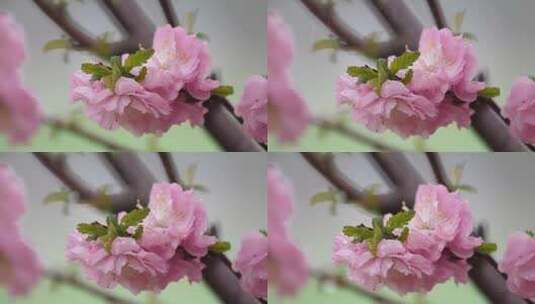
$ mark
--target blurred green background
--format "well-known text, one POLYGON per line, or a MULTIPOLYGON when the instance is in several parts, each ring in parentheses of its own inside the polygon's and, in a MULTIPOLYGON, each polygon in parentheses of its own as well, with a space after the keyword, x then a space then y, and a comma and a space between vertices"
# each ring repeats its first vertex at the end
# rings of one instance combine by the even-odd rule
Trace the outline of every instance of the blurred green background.
MULTIPOLYGON (((64 32, 45 16, 31 0, 1 0, 0 10, 9 12, 25 30, 28 56, 23 66, 22 74, 25 86, 30 89, 39 100, 47 116, 71 119, 106 138, 137 151, 149 150, 180 151, 212 151, 220 149, 202 128, 192 128, 186 124, 174 127, 157 141, 153 136, 136 137, 124 131, 108 132, 81 115, 72 116, 74 112, 81 112, 82 104, 72 104, 69 100, 69 78, 72 73, 80 68, 81 63, 93 60, 93 55, 71 51, 67 53, 63 50, 53 50, 45 53, 42 48, 48 41, 64 37, 64 32)), ((228 98, 233 104, 238 102, 246 79, 255 74, 265 74, 265 22, 258 22, 265 19, 267 3, 262 0, 174 0, 174 6, 179 18, 184 24, 188 16, 194 16, 193 31, 205 33, 209 41, 209 48, 212 58, 214 71, 221 75, 222 83, 234 86, 236 92, 228 98)), ((44 126, 28 146, 9 147, 1 135, 0 150, 35 151, 102 151, 103 147, 63 132, 51 137, 49 128, 44 126)), ((74 19, 96 37, 108 32, 111 42, 122 39, 121 33, 96 1, 60 0, 68 3, 68 9, 74 19)), ((165 24, 165 18, 157 0, 137 1, 157 26, 165 24)))
MULTIPOLYGON (((535 70, 535 58, 531 52, 535 47, 535 32, 531 30, 535 25, 531 12, 535 9, 535 1, 529 0, 504 1, 496 0, 476 1, 454 0, 441 1, 448 22, 452 24, 456 16, 464 16, 461 30, 475 35, 474 46, 480 71, 487 72, 489 85, 501 87, 501 96, 495 99, 498 104, 504 104, 514 79, 522 75, 532 75, 535 70)), ((302 94, 314 115, 323 118, 336 118, 339 111, 350 112, 338 108, 335 99, 335 83, 337 78, 345 72, 348 66, 355 65, 373 64, 370 60, 357 53, 340 51, 335 53, 332 49, 313 51, 314 42, 331 37, 331 33, 298 1, 276 0, 269 0, 268 9, 279 12, 293 30, 296 46, 296 54, 292 67, 292 75, 297 90, 302 94)), ((403 150, 416 150, 423 145, 428 151, 487 151, 486 147, 471 130, 459 131, 456 126, 441 129, 423 143, 418 138, 415 146, 414 139, 404 140, 392 133, 376 134, 369 131, 357 123, 347 119, 347 126, 403 150)), ((388 41, 391 35, 364 0, 351 1, 335 1, 335 8, 342 20, 364 37, 374 37, 380 41, 388 41)), ((280 145, 275 138, 270 138, 270 151, 368 151, 372 150, 369 146, 363 145, 334 133, 318 136, 315 127, 311 127, 301 140, 293 145, 280 145)), ((426 1, 422 0, 404 0, 426 28, 435 24, 426 1)))

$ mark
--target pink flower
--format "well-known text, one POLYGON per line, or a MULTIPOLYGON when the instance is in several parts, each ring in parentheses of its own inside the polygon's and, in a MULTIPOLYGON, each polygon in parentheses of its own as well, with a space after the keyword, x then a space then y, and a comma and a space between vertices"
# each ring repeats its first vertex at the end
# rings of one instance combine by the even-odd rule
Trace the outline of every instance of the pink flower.
POLYGON ((12 73, 17 70, 24 60, 26 55, 24 34, 22 30, 9 14, 0 11, 0 40, 2 43, 0 46, 0 73, 12 73))
POLYGON ((307 127, 310 115, 308 108, 303 98, 295 89, 291 80, 289 71, 290 65, 293 60, 293 39, 289 27, 278 14, 271 12, 268 15, 267 32, 268 54, 268 92, 269 126, 277 136, 280 142, 292 142, 297 140, 303 133, 307 127))
POLYGON ((383 85, 379 96, 374 88, 367 84, 358 84, 357 79, 344 74, 337 80, 337 99, 340 104, 348 104, 352 107, 354 119, 362 123, 370 130, 376 132, 383 132, 387 129, 394 131, 403 137, 407 137, 411 135, 418 135, 426 137, 436 131, 426 122, 435 118, 437 114, 436 105, 425 97, 415 94, 401 82, 397 81, 387 80, 383 85))
POLYGON ((535 144, 535 82, 527 77, 521 77, 515 81, 512 88, 503 111, 503 115, 510 120, 510 129, 511 133, 519 138, 526 143, 535 144))
POLYGON ((390 240, 384 239, 379 243, 376 254, 369 251, 367 243, 354 243, 352 239, 340 233, 335 239, 333 257, 333 261, 337 264, 347 266, 349 279, 360 286, 372 291, 376 290, 384 285, 393 289, 402 294, 409 292, 420 292, 427 291, 423 278, 433 274, 434 268, 432 261, 420 255, 412 253, 398 240, 390 240))
POLYGON ((294 191, 290 183, 282 173, 273 165, 269 165, 267 171, 267 186, 268 208, 268 227, 269 235, 276 235, 287 236, 287 222, 293 210, 294 191))
POLYGON ((93 280, 100 286, 104 288, 112 288, 119 284, 127 288, 136 294, 143 290, 159 291, 164 288, 160 285, 159 277, 167 272, 169 267, 165 259, 154 253, 145 250, 138 245, 133 238, 119 237, 113 241, 111 251, 107 252, 100 241, 89 241, 76 231, 69 236, 67 248, 67 258, 71 261, 80 263, 84 269, 89 279, 93 280))
POLYGON ((22 183, 14 173, 6 166, 0 164, 0 194, 2 198, 0 205, 0 284, 6 286, 11 297, 26 295, 35 286, 42 276, 42 266, 34 251, 22 238, 19 230, 18 221, 21 215, 25 212, 26 198, 22 183))
POLYGON ((442 255, 443 250, 447 248, 459 258, 466 259, 472 256, 475 248, 482 244, 481 238, 471 236, 473 221, 471 213, 469 209, 467 201, 463 200, 457 192, 451 194, 444 185, 430 185, 420 185, 417 191, 415 203, 415 215, 409 224, 410 231, 407 243, 407 248, 413 252, 420 254, 433 261, 437 261, 442 255))
POLYGON ((236 109, 236 113, 244 119, 244 127, 248 134, 249 134, 258 141, 262 143, 267 143, 267 127, 268 123, 267 104, 268 101, 267 94, 268 81, 262 76, 252 76, 247 80, 243 94, 242 94, 240 102, 236 109))
POLYGON ((241 243, 241 247, 232 267, 242 275, 240 280, 242 288, 256 297, 267 299, 268 283, 267 263, 268 255, 268 238, 259 232, 253 232, 243 236, 241 243))
POLYGON ((281 172, 272 165, 269 164, 267 174, 268 215, 269 265, 269 272, 270 282, 273 282, 277 288, 279 294, 285 296, 293 296, 303 287, 308 278, 308 266, 305 258, 303 254, 289 238, 287 228, 287 222, 292 212, 293 204, 293 189, 281 172))
POLYGON ((284 296, 295 296, 300 289, 304 287, 308 279, 309 271, 305 256, 297 246, 288 239, 277 235, 272 235, 271 232, 268 236, 269 244, 268 268, 269 272, 269 280, 270 284, 273 283, 279 295, 284 296))
POLYGON ((516 232, 509 237, 503 260, 499 264, 499 270, 507 275, 507 285, 510 291, 523 297, 535 300, 535 238, 523 232, 516 232))
POLYGON ((472 81, 476 73, 477 63, 474 53, 473 46, 469 43, 460 35, 456 36, 447 28, 439 30, 435 27, 424 29, 421 35, 419 46, 420 56, 414 64, 414 70, 424 74, 426 79, 442 79, 442 84, 446 83, 452 88, 456 96, 463 101, 470 103, 477 98, 477 93, 485 87, 484 83, 472 81))
POLYGON ((28 294, 37 284, 42 277, 43 269, 41 264, 34 250, 25 242, 21 238, 17 230, 13 231, 6 229, 0 233, 0 266, 0 284, 7 286, 10 297, 22 296, 28 294))

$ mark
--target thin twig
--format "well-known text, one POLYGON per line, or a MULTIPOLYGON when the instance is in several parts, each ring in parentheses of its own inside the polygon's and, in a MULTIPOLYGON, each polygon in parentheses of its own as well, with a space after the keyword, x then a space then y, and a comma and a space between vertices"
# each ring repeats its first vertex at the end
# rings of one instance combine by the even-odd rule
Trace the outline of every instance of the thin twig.
POLYGON ((173 27, 179 26, 180 24, 179 20, 173 6, 173 4, 171 0, 159 0, 160 6, 161 6, 165 16, 168 23, 173 27))
POLYGON ((350 128, 343 124, 327 120, 327 119, 316 118, 311 120, 311 124, 315 125, 319 128, 329 131, 334 132, 347 137, 355 141, 363 143, 379 151, 394 151, 399 150, 387 144, 375 139, 358 132, 355 130, 350 128))
POLYGON ((45 277, 54 282, 64 284, 86 292, 92 296, 101 298, 111 304, 135 304, 136 302, 129 300, 121 298, 110 293, 104 291, 98 288, 92 286, 78 279, 76 276, 62 273, 58 271, 48 270, 44 272, 45 277))
POLYGON ((174 162, 171 154, 167 152, 159 152, 158 155, 160 159, 169 181, 173 183, 177 183, 181 185, 183 185, 183 183, 180 178, 178 171, 174 162))
POLYGON ((118 144, 110 140, 104 138, 82 127, 75 123, 67 122, 59 119, 53 118, 48 118, 44 120, 44 124, 49 125, 50 127, 67 131, 79 136, 92 142, 102 146, 112 151, 126 151, 131 150, 131 148, 118 144))
POLYGON ((449 189, 451 190, 451 184, 445 170, 439 154, 435 152, 426 152, 425 154, 428 160, 434 174, 437 183, 441 184, 445 186, 449 189))
POLYGON ((439 29, 448 27, 446 18, 445 17, 444 12, 441 5, 439 0, 427 0, 428 5, 433 15, 436 25, 439 29))
POLYGON ((367 297, 375 303, 380 304, 400 304, 403 302, 396 301, 383 296, 377 293, 371 292, 361 288, 345 279, 344 276, 320 271, 315 271, 311 274, 321 283, 327 282, 333 284, 339 288, 342 288, 353 291, 359 294, 367 297))

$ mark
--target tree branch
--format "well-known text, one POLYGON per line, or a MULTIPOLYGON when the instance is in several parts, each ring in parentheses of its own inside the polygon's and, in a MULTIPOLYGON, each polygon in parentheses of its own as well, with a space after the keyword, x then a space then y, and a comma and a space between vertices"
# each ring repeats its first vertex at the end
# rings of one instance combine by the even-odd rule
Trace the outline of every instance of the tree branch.
POLYGON ((436 25, 439 29, 448 27, 446 18, 443 10, 439 0, 427 0, 428 5, 431 11, 436 24, 436 25))
POLYGON ((435 152, 426 152, 425 154, 429 162, 436 179, 437 183, 441 184, 445 186, 451 191, 451 184, 445 170, 441 160, 439 154, 435 152))
POLYGON ((180 23, 173 6, 173 4, 171 0, 159 0, 160 6, 161 6, 167 21, 172 27, 175 27, 180 25, 180 23))
POLYGON ((79 279, 73 275, 64 274, 58 271, 49 270, 44 272, 44 276, 53 282, 68 285, 80 290, 84 291, 93 296, 101 298, 111 304, 132 304, 136 303, 136 302, 118 297, 110 293, 108 293, 100 289, 87 284, 79 279))
POLYGON ((373 303, 380 304, 401 304, 402 302, 392 300, 381 295, 377 293, 371 292, 361 288, 345 279, 343 276, 319 271, 316 271, 311 274, 321 283, 327 282, 333 284, 339 288, 343 288, 349 290, 373 300, 373 303))
POLYGON ((169 181, 173 183, 177 183, 181 185, 183 185, 183 183, 180 178, 171 154, 167 152, 159 152, 158 155, 160 159, 165 171, 169 181))
POLYGON ((341 123, 333 122, 326 119, 316 118, 312 119, 310 123, 328 131, 335 132, 339 134, 349 138, 357 142, 363 143, 379 151, 394 151, 399 150, 380 141, 373 138, 367 136, 352 129, 341 123))

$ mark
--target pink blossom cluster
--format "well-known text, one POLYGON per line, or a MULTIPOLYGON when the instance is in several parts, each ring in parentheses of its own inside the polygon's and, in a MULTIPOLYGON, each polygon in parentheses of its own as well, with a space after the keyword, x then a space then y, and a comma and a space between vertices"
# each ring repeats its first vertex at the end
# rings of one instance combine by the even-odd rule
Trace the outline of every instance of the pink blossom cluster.
POLYGON ((288 221, 293 209, 294 196, 292 187, 288 181, 277 168, 270 164, 267 173, 268 217, 269 263, 269 282, 274 284, 280 296, 293 296, 306 284, 309 273, 308 266, 304 255, 294 243, 290 240, 288 230, 288 221))
POLYGON ((269 12, 267 21, 268 73, 268 100, 269 124, 270 132, 276 135, 280 142, 287 143, 296 141, 304 132, 308 124, 310 116, 309 110, 304 99, 299 92, 295 89, 290 76, 290 66, 294 57, 294 43, 290 28, 284 21, 281 16, 273 12, 269 12))
POLYGON ((26 197, 21 181, 17 177, 8 167, 0 164, 0 194, 3 198, 0 202, 0 284, 6 287, 11 297, 22 296, 28 294, 41 278, 42 274, 42 266, 34 250, 25 242, 20 233, 20 228, 18 224, 19 219, 25 211, 26 197))
POLYGON ((241 246, 236 259, 233 264, 234 269, 241 274, 240 282, 243 289, 256 297, 260 298, 267 299, 268 285, 268 237, 260 232, 252 232, 242 237, 241 246))
POLYGON ((530 144, 535 144, 535 81, 527 77, 521 77, 515 81, 506 102, 506 104, 502 112, 504 116, 510 120, 510 129, 511 133, 519 138, 523 141, 530 144))
POLYGON ((0 132, 4 133, 8 136, 10 143, 15 144, 27 142, 37 130, 41 121, 42 112, 39 105, 35 97, 23 86, 20 73, 21 66, 26 57, 24 34, 22 30, 7 13, 0 12, 0 41, 2 41, 0 48, 0 78, 3 80, 0 83, 0 132))
POLYGON ((100 239, 90 240, 77 231, 69 236, 66 254, 68 259, 81 264, 89 278, 104 288, 112 288, 119 284, 129 289, 135 294, 145 290, 157 292, 161 291, 171 282, 186 278, 193 282, 199 282, 202 278, 202 271, 205 266, 201 260, 208 252, 210 246, 216 242, 215 237, 206 235, 207 227, 207 215, 201 201, 196 198, 192 190, 185 191, 178 184, 158 183, 152 187, 148 208, 151 210, 142 223, 143 231, 141 238, 137 239, 130 237, 118 237, 113 240, 110 250, 107 250, 100 239))
MULTIPOLYGON (((104 129, 113 130, 120 126, 138 136, 148 133, 160 134, 164 133, 174 125, 189 121, 192 126, 203 124, 206 111, 202 103, 210 98, 213 90, 219 86, 219 82, 209 78, 211 67, 211 59, 208 52, 207 43, 199 39, 196 35, 188 34, 186 30, 180 27, 172 28, 169 24, 156 29, 153 41, 154 53, 146 63, 133 69, 130 73, 137 78, 142 73, 146 73, 141 81, 122 75, 116 82, 114 88, 110 88, 101 80, 94 80, 90 75, 80 71, 74 73, 71 78, 71 100, 76 101, 81 101, 85 104, 87 116, 101 125, 104 129)), ((123 61, 128 57, 124 54, 123 61)))
MULTIPOLYGON (((394 230, 393 234, 399 237, 380 239, 375 252, 371 250, 368 243, 355 241, 356 240, 342 233, 336 237, 334 245, 333 261, 337 264, 348 266, 348 279, 369 290, 375 290, 383 286, 387 286, 401 294, 412 292, 429 292, 436 284, 444 282, 452 278, 458 283, 466 283, 470 266, 467 261, 474 253, 475 249, 482 244, 482 239, 471 235, 473 220, 467 201, 463 200, 457 192, 450 192, 442 185, 429 185, 419 185, 415 201, 414 215, 403 229, 407 230, 408 236, 402 238, 401 228, 394 230)), ((385 216, 385 222, 392 216, 385 216)))
POLYGON ((256 75, 249 78, 245 84, 245 88, 238 105, 236 109, 236 113, 243 118, 245 131, 259 142, 267 144, 268 120, 267 106, 268 100, 267 92, 268 88, 268 83, 267 79, 258 75, 256 75))
POLYGON ((498 267, 501 272, 507 274, 507 285, 510 291, 521 296, 521 297, 535 300, 535 239, 532 233, 520 232, 516 232, 509 237, 505 253, 503 258, 498 267))
MULTIPOLYGON (((427 28, 423 30, 419 44, 419 56, 412 65, 395 72, 395 76, 386 80, 378 90, 372 84, 347 75, 339 77, 336 88, 336 97, 339 104, 347 104, 351 106, 354 120, 361 123, 373 132, 382 132, 388 129, 404 137, 418 135, 426 138, 433 134, 437 129, 455 122, 459 128, 468 127, 471 122, 472 111, 469 106, 477 97, 478 93, 486 87, 484 83, 473 80, 476 72, 477 62, 472 45, 461 36, 456 36, 448 29, 427 28), (408 73, 412 73, 405 84, 403 80, 408 73)), ((389 58, 390 64, 394 58, 389 58)))

